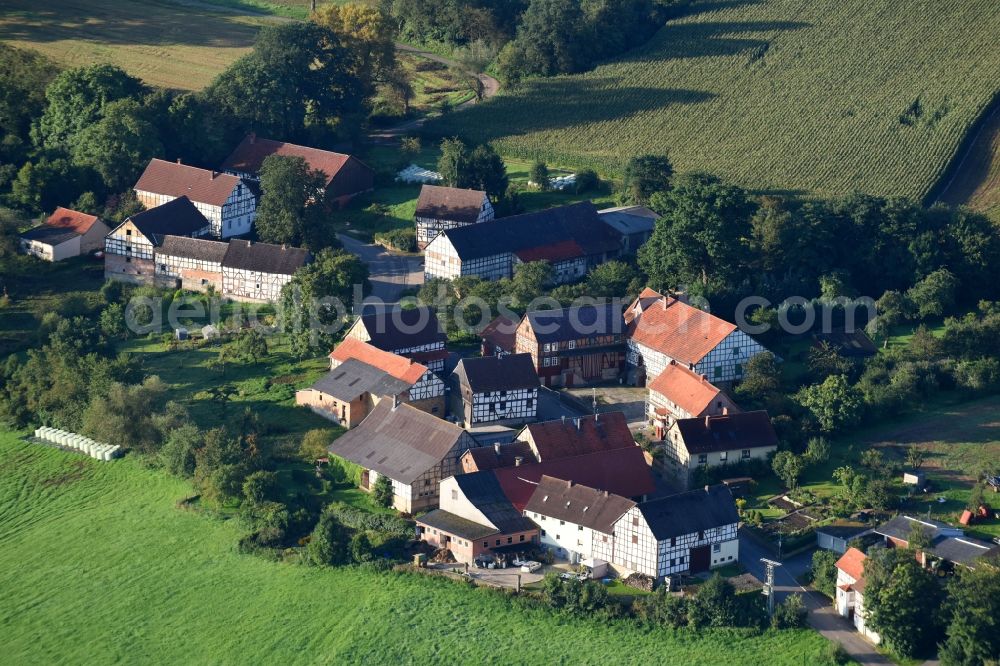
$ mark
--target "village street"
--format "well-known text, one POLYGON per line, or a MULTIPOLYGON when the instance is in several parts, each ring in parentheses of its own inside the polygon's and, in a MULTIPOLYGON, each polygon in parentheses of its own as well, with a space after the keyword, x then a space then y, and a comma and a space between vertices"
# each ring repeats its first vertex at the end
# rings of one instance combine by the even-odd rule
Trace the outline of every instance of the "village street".
POLYGON ((338 238, 346 250, 360 257, 368 266, 372 291, 370 295, 388 304, 398 302, 404 289, 420 286, 423 282, 422 256, 391 253, 379 246, 360 241, 346 234, 338 234, 338 238))

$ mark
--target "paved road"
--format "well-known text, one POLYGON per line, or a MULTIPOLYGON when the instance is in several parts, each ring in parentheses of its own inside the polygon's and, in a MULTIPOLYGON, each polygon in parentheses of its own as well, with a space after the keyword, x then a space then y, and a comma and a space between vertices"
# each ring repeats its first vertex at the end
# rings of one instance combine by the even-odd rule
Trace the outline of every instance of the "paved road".
MULTIPOLYGON (((857 633, 851 624, 835 612, 830 601, 824 595, 801 586, 797 580, 809 567, 813 550, 782 561, 782 566, 775 569, 775 584, 776 600, 780 601, 792 593, 800 593, 809 612, 808 621, 811 627, 828 639, 840 643, 856 662, 864 666, 873 665, 888 665, 893 663, 875 650, 874 646, 857 633)), ((773 555, 741 533, 740 540, 740 563, 760 580, 764 580, 764 565, 760 562, 760 558, 776 559, 773 555)))
POLYGON ((406 288, 418 287, 423 284, 422 256, 391 253, 381 247, 360 241, 346 234, 337 234, 345 249, 357 255, 369 266, 369 279, 372 285, 371 296, 387 303, 398 303, 401 294, 406 288))

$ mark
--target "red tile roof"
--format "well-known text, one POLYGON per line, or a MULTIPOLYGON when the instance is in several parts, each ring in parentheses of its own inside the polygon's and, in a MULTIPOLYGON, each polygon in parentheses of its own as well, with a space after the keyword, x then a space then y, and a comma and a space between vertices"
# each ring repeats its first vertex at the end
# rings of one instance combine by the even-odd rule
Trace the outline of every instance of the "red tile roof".
POLYGON ((327 177, 327 186, 350 159, 350 155, 268 139, 262 139, 251 134, 246 136, 224 162, 222 169, 243 173, 257 174, 264 160, 272 154, 287 157, 299 157, 305 160, 311 170, 323 172, 327 177))
POLYGON ((526 425, 518 439, 522 438, 524 430, 530 434, 539 458, 542 462, 601 451, 637 447, 623 412, 610 412, 593 416, 587 416, 576 419, 556 420, 526 425))
POLYGON ((233 191, 241 182, 240 178, 224 173, 153 158, 134 187, 135 190, 176 197, 187 196, 191 201, 216 206, 223 206, 233 191))
POLYGON ((518 319, 512 319, 502 315, 495 318, 484 327, 480 333, 480 337, 489 344, 509 352, 513 352, 515 345, 516 333, 520 320, 518 319))
POLYGON ((368 365, 375 367, 404 382, 415 383, 427 372, 427 367, 410 359, 377 348, 354 338, 346 338, 329 354, 330 358, 342 363, 350 359, 356 359, 368 365))
POLYGON ((715 401, 721 390, 709 383, 706 377, 698 374, 675 362, 671 362, 648 386, 649 390, 665 397, 693 416, 698 416, 715 401))
POLYGON ((48 226, 71 230, 81 235, 86 234, 94 224, 99 220, 98 216, 88 214, 62 207, 57 207, 54 213, 47 218, 44 224, 48 226))
POLYGON ((530 499, 543 475, 568 481, 629 498, 652 493, 655 489, 655 483, 642 451, 637 445, 630 448, 602 451, 544 462, 523 464, 519 466, 493 469, 505 494, 518 510, 523 511, 530 499))
POLYGON ((551 244, 528 248, 515 252, 516 256, 523 262, 541 261, 543 260, 553 262, 585 256, 587 254, 581 246, 574 240, 570 239, 551 244))
POLYGON ((863 580, 864 570, 864 562, 866 558, 865 554, 856 548, 850 547, 836 563, 836 567, 859 582, 863 580))
POLYGON ((735 325, 669 296, 664 296, 647 287, 626 311, 627 335, 633 340, 683 363, 696 364, 716 347, 730 334, 737 329, 735 325))

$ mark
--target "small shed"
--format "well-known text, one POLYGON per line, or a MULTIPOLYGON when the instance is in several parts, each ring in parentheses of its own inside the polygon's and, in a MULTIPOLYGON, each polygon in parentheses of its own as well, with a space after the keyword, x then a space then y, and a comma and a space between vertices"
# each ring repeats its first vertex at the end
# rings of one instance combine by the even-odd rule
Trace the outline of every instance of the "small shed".
POLYGON ((817 546, 822 549, 830 550, 841 555, 848 550, 848 542, 857 537, 869 529, 867 526, 858 524, 840 523, 816 528, 817 546))
POLYGON ((924 472, 916 470, 908 471, 903 473, 903 484, 915 486, 918 489, 923 488, 926 483, 926 476, 924 472))
POLYGON ((178 341, 183 341, 188 339, 188 330, 183 327, 175 329, 175 336, 178 341))
POLYGON ((203 339, 207 340, 214 339, 219 337, 219 333, 218 328, 210 324, 203 327, 201 331, 203 339))

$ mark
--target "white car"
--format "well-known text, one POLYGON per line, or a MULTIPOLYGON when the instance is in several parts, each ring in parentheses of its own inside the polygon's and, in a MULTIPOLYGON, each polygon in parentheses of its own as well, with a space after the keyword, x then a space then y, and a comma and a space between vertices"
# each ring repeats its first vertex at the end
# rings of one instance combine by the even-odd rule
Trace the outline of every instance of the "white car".
POLYGON ((521 568, 521 572, 526 573, 534 573, 542 568, 542 564, 538 562, 534 561, 527 561, 522 564, 521 568))

